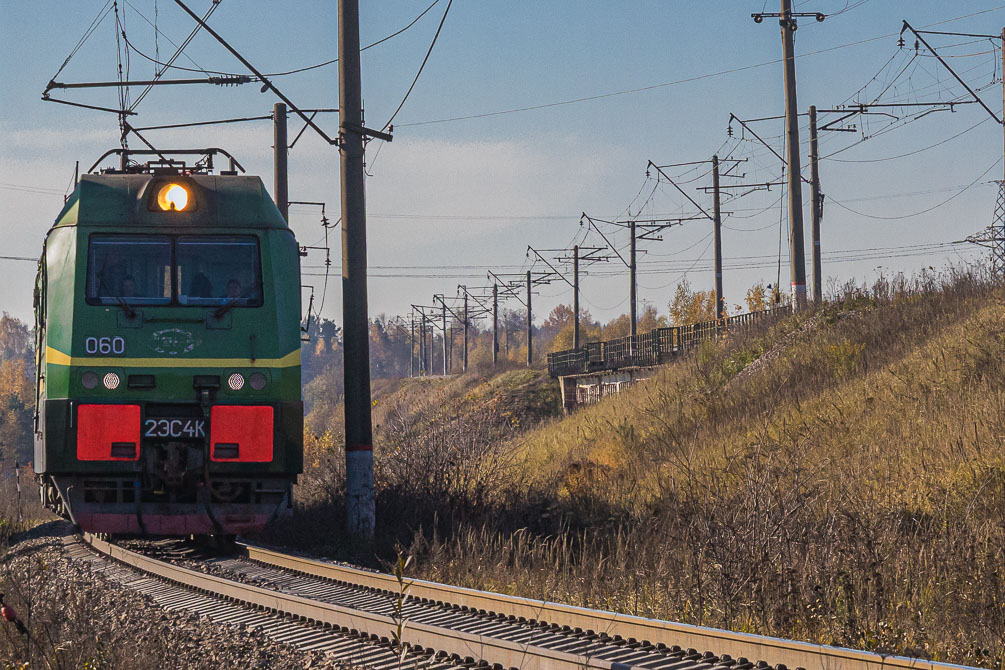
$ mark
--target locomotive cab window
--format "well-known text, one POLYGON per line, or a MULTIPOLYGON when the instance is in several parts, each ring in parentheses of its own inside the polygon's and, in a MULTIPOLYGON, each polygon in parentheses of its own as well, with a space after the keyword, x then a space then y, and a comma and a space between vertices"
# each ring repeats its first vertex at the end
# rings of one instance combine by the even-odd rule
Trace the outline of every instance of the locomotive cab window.
POLYGON ((142 305, 167 305, 252 307, 262 305, 261 267, 258 240, 252 236, 191 236, 115 235, 95 234, 90 237, 86 289, 87 303, 102 305, 121 305, 127 308, 142 305))
POLYGON ((198 305, 219 306, 231 304, 237 306, 256 306, 262 303, 258 245, 254 237, 189 236, 178 238, 176 242, 177 274, 177 288, 179 302, 186 305, 198 305))
POLYGON ((172 252, 170 238, 157 236, 115 236, 95 235, 90 239, 86 293, 88 302, 99 304, 119 304, 125 301, 132 305, 157 305, 171 303, 170 273, 172 252))

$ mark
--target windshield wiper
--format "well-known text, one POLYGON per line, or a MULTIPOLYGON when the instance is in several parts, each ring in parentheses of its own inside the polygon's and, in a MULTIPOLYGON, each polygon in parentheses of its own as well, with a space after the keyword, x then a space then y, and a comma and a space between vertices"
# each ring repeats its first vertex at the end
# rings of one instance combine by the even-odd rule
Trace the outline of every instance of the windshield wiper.
POLYGON ((123 297, 117 296, 116 298, 120 306, 126 314, 127 318, 131 319, 135 318, 136 314, 135 310, 132 307, 123 297))
POLYGON ((236 305, 238 301, 246 297, 249 292, 258 288, 262 284, 259 282, 255 282, 247 287, 238 295, 231 298, 223 305, 216 310, 213 314, 215 319, 220 319, 224 315, 232 308, 236 305))

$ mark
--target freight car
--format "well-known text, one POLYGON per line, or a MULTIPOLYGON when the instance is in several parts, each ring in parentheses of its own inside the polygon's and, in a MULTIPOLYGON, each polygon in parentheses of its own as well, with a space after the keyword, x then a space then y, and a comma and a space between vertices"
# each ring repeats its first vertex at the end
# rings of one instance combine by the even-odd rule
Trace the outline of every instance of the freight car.
POLYGON ((258 177, 239 175, 234 168, 212 174, 212 156, 221 150, 212 150, 194 167, 172 158, 140 165, 123 160, 120 168, 83 175, 46 236, 35 286, 37 381, 34 466, 44 503, 88 532, 113 534, 226 536, 258 530, 270 520, 290 513, 292 486, 302 469, 303 429, 300 364, 300 252, 295 237, 258 177))

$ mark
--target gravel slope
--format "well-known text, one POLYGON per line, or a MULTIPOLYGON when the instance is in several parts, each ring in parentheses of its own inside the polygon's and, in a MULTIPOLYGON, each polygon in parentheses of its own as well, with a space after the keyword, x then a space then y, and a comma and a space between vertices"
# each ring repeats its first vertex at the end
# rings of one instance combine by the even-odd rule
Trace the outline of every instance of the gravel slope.
POLYGON ((319 652, 305 652, 276 642, 260 632, 235 626, 222 626, 191 614, 165 610, 146 597, 92 572, 84 562, 71 560, 64 554, 64 538, 74 532, 69 523, 52 520, 20 536, 0 554, 0 590, 30 628, 30 638, 18 635, 12 625, 0 621, 0 668, 27 662, 29 668, 194 668, 198 669, 245 668, 346 668, 351 664, 319 652))

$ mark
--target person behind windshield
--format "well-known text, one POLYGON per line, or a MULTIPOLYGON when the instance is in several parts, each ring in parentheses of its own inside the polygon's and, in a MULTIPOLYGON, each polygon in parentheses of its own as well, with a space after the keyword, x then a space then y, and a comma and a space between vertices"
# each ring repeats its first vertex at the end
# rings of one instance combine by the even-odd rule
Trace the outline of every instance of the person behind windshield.
POLYGON ((226 298, 231 299, 241 298, 242 293, 242 288, 239 280, 232 278, 226 283, 226 298))
POLYGON ((137 296, 135 279, 131 275, 127 275, 121 279, 119 296, 125 298, 137 296))
POLYGON ((203 272, 198 272, 193 278, 189 289, 188 296, 192 298, 212 298, 212 284, 208 277, 203 272))
POLYGON ((127 278, 133 278, 128 274, 126 260, 121 254, 111 250, 104 257, 97 275, 99 296, 115 297, 115 289, 121 290, 127 278))

